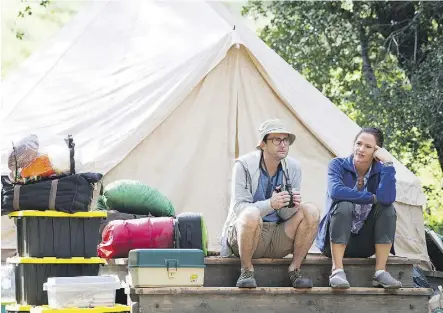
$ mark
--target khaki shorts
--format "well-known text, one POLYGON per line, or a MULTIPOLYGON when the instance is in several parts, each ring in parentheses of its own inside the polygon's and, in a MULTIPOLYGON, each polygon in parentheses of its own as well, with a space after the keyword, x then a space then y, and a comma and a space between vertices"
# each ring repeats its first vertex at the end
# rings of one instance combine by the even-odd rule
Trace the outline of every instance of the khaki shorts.
MULTIPOLYGON (((284 229, 284 223, 279 224, 272 222, 263 222, 259 242, 256 250, 253 255, 253 259, 260 258, 282 258, 293 252, 294 244, 294 240, 287 236, 284 229)), ((231 226, 228 230, 228 242, 235 255, 239 257, 239 251, 237 230, 235 226, 231 226)))

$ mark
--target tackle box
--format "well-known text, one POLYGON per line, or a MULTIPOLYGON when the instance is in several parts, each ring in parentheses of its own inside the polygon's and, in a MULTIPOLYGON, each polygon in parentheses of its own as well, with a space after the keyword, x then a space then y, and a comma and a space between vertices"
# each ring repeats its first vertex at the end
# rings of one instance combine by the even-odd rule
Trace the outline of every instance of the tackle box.
POLYGON ((197 249, 136 249, 129 252, 128 263, 128 283, 130 287, 169 287, 180 286, 184 287, 189 286, 203 286, 205 265, 204 262, 204 251, 197 249))
POLYGON ((71 214, 52 210, 44 211, 29 210, 12 212, 8 216, 16 219, 17 233, 17 248, 19 257, 55 257, 60 258, 83 257, 97 257, 97 246, 100 241, 100 236, 99 231, 101 220, 107 216, 107 212, 79 212, 71 214))
POLYGON ((48 258, 12 257, 5 262, 16 265, 13 275, 15 280, 15 285, 16 303, 20 305, 30 305, 34 306, 48 304, 47 292, 43 290, 43 284, 51 277, 64 277, 87 276, 98 276, 100 264, 105 264, 105 259, 95 258, 85 258, 79 257, 66 259, 48 258))

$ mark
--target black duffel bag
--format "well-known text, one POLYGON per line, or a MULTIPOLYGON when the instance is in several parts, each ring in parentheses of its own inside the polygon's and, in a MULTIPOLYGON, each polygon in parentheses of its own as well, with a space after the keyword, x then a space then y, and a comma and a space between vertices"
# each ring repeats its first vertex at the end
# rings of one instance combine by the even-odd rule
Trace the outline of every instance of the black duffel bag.
POLYGON ((67 213, 84 212, 89 210, 93 195, 94 185, 102 180, 102 175, 97 173, 83 173, 59 177, 55 179, 50 179, 24 184, 13 184, 6 176, 2 176, 1 180, 2 184, 2 200, 1 215, 9 214, 14 211, 23 210, 54 210, 67 213))

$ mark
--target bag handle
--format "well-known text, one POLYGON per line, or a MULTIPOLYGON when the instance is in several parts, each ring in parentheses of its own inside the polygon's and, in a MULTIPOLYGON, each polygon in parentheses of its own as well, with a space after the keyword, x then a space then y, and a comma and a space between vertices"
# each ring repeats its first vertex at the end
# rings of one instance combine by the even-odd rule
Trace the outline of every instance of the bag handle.
POLYGON ((14 142, 12 142, 13 151, 14 155, 15 165, 15 174, 14 181, 16 182, 18 178, 18 164, 16 148, 14 144, 14 142))
POLYGON ((75 161, 74 157, 75 153, 75 143, 74 143, 72 135, 68 135, 68 136, 65 140, 66 144, 67 144, 70 151, 70 172, 71 174, 75 174, 75 161))
POLYGON ((188 223, 186 226, 186 241, 188 244, 192 244, 192 230, 190 225, 188 223))

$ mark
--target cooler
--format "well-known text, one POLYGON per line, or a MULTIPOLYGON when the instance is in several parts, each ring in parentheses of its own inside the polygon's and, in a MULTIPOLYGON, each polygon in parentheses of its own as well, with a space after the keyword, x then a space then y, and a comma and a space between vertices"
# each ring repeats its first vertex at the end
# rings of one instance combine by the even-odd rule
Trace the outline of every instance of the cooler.
POLYGON ((197 249, 137 249, 129 251, 128 264, 128 284, 132 287, 172 287, 179 286, 183 287, 190 286, 194 287, 199 286, 203 286, 205 265, 204 262, 204 251, 197 249))
POLYGON ((19 256, 24 257, 55 257, 60 258, 83 257, 97 257, 97 246, 100 241, 100 236, 99 231, 101 220, 107 216, 107 212, 81 212, 70 214, 52 210, 44 211, 29 210, 31 211, 18 211, 10 213, 8 216, 16 219, 17 233, 17 248, 19 256))
POLYGON ((64 277, 87 276, 98 276, 100 264, 105 264, 105 259, 95 258, 85 258, 79 257, 67 259, 45 258, 14 257, 7 259, 7 263, 15 265, 15 291, 17 304, 22 305, 46 305, 48 302, 47 292, 43 290, 43 284, 47 281, 49 277, 64 277))

